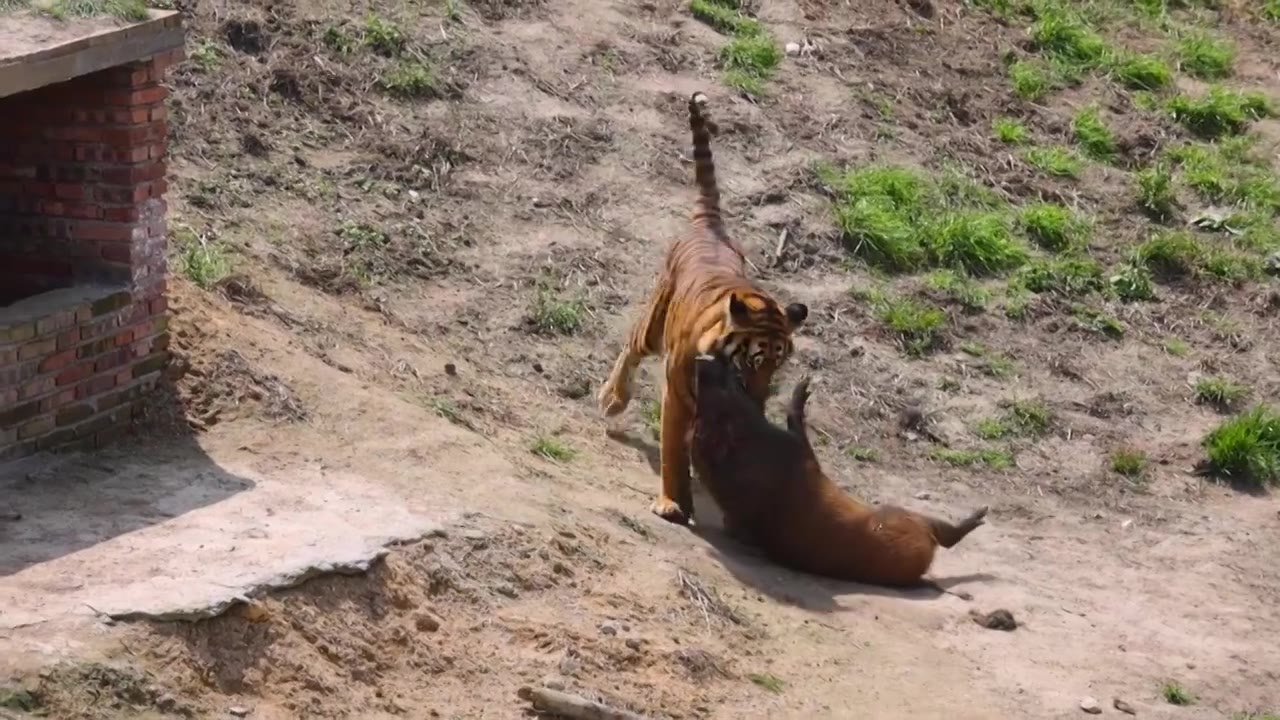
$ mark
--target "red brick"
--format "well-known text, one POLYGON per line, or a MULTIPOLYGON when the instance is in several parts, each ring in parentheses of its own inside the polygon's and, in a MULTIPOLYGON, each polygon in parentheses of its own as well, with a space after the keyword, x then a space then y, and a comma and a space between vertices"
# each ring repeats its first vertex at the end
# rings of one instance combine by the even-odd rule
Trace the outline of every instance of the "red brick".
POLYGON ((151 79, 148 64, 135 64, 109 69, 109 82, 116 85, 132 88, 147 84, 151 79))
MULTIPOLYGON (((73 125, 61 127, 51 127, 44 130, 45 138, 51 140, 62 140, 91 143, 104 141, 104 130, 98 127, 73 125)), ((48 147, 39 149, 47 152, 48 147)), ((36 148, 32 148, 33 153, 36 148)))
POLYGON ((154 180, 151 184, 150 193, 150 197, 157 198, 161 198, 167 191, 167 178, 161 177, 154 180))
POLYGON ((78 240, 112 241, 123 242, 132 242, 134 225, 120 223, 94 222, 82 222, 75 225, 73 236, 78 240))
POLYGON ((163 87, 158 85, 141 89, 125 90, 110 90, 102 94, 103 100, 106 105, 114 107, 126 107, 152 104, 162 102, 167 95, 167 90, 163 87))
POLYGON ((150 181, 164 176, 165 170, 163 163, 153 162, 147 162, 131 166, 106 169, 101 172, 101 182, 108 185, 127 186, 150 181))
POLYGON ((75 400, 75 394, 73 389, 69 389, 58 393, 50 398, 50 403, 51 409, 56 409, 71 403, 75 400))
POLYGON ((115 380, 116 386, 119 387, 129 383, 133 381, 132 368, 127 368, 116 373, 115 380))
POLYGON ((91 375, 93 371, 93 363, 85 363, 65 370, 56 376, 55 381, 57 386, 71 385, 85 379, 91 375))
POLYGON ((101 257, 106 261, 128 263, 131 259, 131 243, 127 242, 110 242, 101 244, 101 257))
POLYGON ((100 205, 90 203, 68 202, 54 202, 44 201, 40 207, 45 215, 54 215, 71 218, 90 220, 101 220, 104 216, 104 212, 100 205))
POLYGON ((54 196, 60 199, 73 200, 83 200, 86 196, 86 188, 83 184, 63 183, 59 183, 54 186, 54 196))
POLYGON ((19 391, 19 400, 27 400, 42 396, 54 390, 55 386, 53 377, 39 377, 24 384, 19 391))
POLYGON ((43 416, 35 419, 23 425, 18 428, 18 436, 21 440, 39 436, 52 431, 56 426, 54 417, 50 416, 43 416))
POLYGON ((101 356, 96 361, 94 365, 95 372, 100 373, 111 370, 124 364, 130 360, 131 354, 128 348, 122 348, 101 356))
POLYGON ((35 341, 22 346, 19 350, 18 359, 23 361, 45 356, 57 350, 56 338, 48 338, 35 341))
POLYGON ((162 104, 154 107, 150 110, 150 120, 155 121, 167 120, 168 116, 167 107, 162 104))
POLYGON ((135 338, 137 331, 135 328, 130 328, 116 335, 113 340, 114 346, 119 347, 131 343, 135 338))
POLYGON ((105 208, 103 211, 105 220, 113 222, 128 222, 130 223, 138 221, 140 217, 140 210, 135 206, 128 206, 124 207, 119 207, 105 208))
POLYGON ((81 162, 98 162, 109 161, 107 157, 113 157, 112 151, 99 144, 91 144, 87 145, 79 145, 75 146, 74 155, 75 160, 81 162))
POLYGON ((110 117, 112 122, 117 124, 136 125, 147 123, 150 119, 151 109, 147 107, 135 107, 124 110, 117 110, 110 113, 110 117))
POLYGON ((167 144, 163 142, 159 142, 157 143, 153 143, 148 149, 149 158, 156 160, 163 160, 166 154, 167 144))
POLYGON ((65 350, 73 347, 80 341, 80 332, 78 328, 73 328, 58 335, 57 340, 57 350, 65 350))
POLYGON ((95 377, 86 383, 87 389, 87 396, 92 397, 107 391, 115 386, 115 373, 103 376, 95 377))
POLYGON ((76 352, 73 350, 66 350, 47 357, 40 364, 38 370, 40 373, 44 373, 56 371, 66 367, 72 363, 76 357, 76 352))
POLYGON ((161 296, 151 300, 149 304, 149 313, 153 315, 159 315, 165 312, 168 307, 167 298, 161 296))

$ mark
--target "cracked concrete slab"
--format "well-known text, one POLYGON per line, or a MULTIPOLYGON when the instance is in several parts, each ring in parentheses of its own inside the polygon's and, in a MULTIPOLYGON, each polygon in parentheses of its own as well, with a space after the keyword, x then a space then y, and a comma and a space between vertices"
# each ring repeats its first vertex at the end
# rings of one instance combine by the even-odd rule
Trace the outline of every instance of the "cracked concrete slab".
POLYGON ((321 573, 361 573, 385 553, 389 544, 421 538, 440 529, 447 518, 412 511, 395 485, 349 472, 332 472, 319 463, 274 467, 264 473, 247 467, 218 465, 202 453, 180 449, 167 454, 131 457, 122 453, 35 459, 0 467, 0 502, 10 519, 0 522, 0 641, 11 631, 28 626, 92 624, 101 618, 197 619, 216 615, 237 602, 272 589, 295 585, 321 573))

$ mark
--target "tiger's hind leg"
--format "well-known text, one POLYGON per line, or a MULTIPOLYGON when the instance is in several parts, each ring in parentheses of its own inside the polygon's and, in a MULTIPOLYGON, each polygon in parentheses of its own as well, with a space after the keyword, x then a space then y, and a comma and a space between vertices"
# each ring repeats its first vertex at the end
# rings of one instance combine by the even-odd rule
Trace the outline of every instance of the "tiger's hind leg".
POLYGON ((663 353, 664 330, 671 293, 669 282, 665 279, 660 279, 650 298, 649 304, 637 323, 631 328, 626 344, 616 359, 609 377, 599 390, 598 399, 601 408, 607 417, 613 417, 623 412, 630 402, 634 372, 640 361, 649 356, 663 353))

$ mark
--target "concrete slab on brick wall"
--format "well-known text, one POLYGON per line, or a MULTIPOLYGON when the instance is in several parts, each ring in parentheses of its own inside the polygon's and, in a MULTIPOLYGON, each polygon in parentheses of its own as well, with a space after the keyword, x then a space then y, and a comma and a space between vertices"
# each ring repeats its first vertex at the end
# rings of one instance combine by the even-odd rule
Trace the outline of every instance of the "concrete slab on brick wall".
POLYGON ((150 19, 135 23, 123 23, 113 18, 77 18, 69 20, 56 20, 33 11, 7 12, 0 26, 0 97, 62 82, 108 68, 133 62, 182 47, 185 39, 180 15, 177 11, 149 10, 150 19))
MULTIPOLYGON (((0 512, 19 520, 0 521, 0 639, 12 630, 33 625, 94 625, 102 616, 189 619, 219 614, 238 599, 296 583, 318 572, 358 572, 383 553, 388 544, 426 536, 452 518, 422 516, 406 509, 405 499, 375 479, 327 471, 318 463, 302 477, 299 468, 265 474, 246 467, 221 467, 193 443, 144 455, 123 447, 91 455, 38 456, 0 467, 0 512)), ((0 675, 5 671, 4 652, 0 652, 0 675)))

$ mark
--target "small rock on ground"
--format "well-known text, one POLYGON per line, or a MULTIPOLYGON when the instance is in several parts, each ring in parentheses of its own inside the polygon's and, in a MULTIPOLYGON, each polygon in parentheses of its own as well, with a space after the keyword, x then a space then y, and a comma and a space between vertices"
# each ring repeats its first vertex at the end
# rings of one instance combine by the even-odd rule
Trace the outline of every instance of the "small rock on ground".
POLYGON ((1079 706, 1082 711, 1089 714, 1099 714, 1102 712, 1101 707, 1096 699, 1089 697, 1085 697, 1080 702, 1079 706))
POLYGON ((974 622, 987 629, 1006 631, 1013 631, 1018 627, 1018 623, 1011 612, 1005 609, 997 609, 987 613, 982 613, 976 610, 971 610, 970 615, 974 622))
POLYGON ((1119 698, 1113 698, 1113 704, 1114 708, 1119 711, 1131 715, 1136 715, 1136 710, 1125 701, 1119 698))

